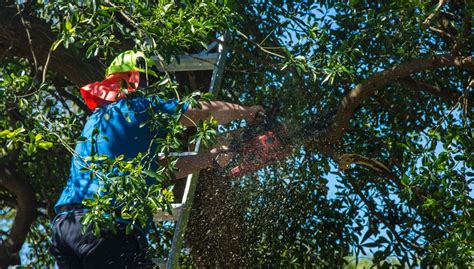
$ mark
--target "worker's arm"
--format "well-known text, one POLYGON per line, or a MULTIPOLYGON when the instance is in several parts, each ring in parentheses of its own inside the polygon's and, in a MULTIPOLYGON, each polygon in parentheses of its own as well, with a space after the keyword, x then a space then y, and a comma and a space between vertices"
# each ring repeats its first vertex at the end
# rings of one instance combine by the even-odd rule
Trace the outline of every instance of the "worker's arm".
POLYGON ((224 124, 228 123, 233 120, 240 119, 244 119, 250 121, 254 121, 258 113, 264 110, 261 106, 254 106, 246 107, 236 104, 220 101, 211 101, 209 102, 202 102, 199 104, 203 107, 201 109, 197 108, 190 108, 186 111, 181 119, 181 123, 186 126, 192 126, 200 120, 207 120, 211 118, 211 116, 220 124, 224 124))
POLYGON ((179 171, 175 173, 176 178, 182 178, 191 173, 210 167, 215 164, 214 159, 218 166, 224 167, 231 159, 231 155, 228 151, 228 148, 225 146, 219 146, 221 147, 214 148, 208 151, 202 152, 196 155, 180 157, 176 165, 179 171), (219 156, 217 160, 215 159, 219 156))

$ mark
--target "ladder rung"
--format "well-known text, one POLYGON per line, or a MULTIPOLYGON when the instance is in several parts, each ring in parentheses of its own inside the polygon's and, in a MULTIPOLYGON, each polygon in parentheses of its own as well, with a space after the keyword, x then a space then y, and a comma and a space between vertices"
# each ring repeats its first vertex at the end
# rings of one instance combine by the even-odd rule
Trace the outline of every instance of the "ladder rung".
MULTIPOLYGON (((170 151, 169 156, 174 157, 181 157, 192 156, 197 155, 197 152, 171 152, 170 151)), ((161 158, 165 157, 165 155, 164 153, 160 153, 159 152, 158 157, 161 158)))
POLYGON ((152 262, 158 266, 158 268, 163 269, 167 268, 166 267, 167 260, 163 258, 152 258, 152 262))
POLYGON ((181 215, 183 204, 179 203, 177 204, 171 204, 172 209, 171 210, 172 214, 169 214, 169 212, 165 210, 159 209, 153 218, 155 222, 170 220, 172 220, 177 221, 181 215))
POLYGON ((152 57, 152 60, 155 62, 158 69, 163 72, 165 71, 169 72, 186 71, 212 70, 213 70, 217 62, 218 57, 220 53, 202 53, 200 54, 194 54, 178 56, 179 60, 179 64, 175 58, 171 58, 171 61, 168 65, 161 57, 152 57))

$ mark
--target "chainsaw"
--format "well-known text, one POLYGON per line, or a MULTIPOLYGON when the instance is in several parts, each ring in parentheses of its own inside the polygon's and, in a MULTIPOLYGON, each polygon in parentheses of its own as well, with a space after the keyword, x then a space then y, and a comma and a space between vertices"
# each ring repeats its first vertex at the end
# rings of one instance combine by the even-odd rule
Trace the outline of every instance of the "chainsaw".
POLYGON ((233 155, 233 159, 223 170, 226 176, 232 178, 246 175, 284 159, 290 155, 294 146, 303 144, 305 140, 312 139, 320 132, 324 130, 332 124, 335 111, 330 111, 329 113, 325 113, 318 117, 315 121, 307 123, 299 128, 292 130, 289 134, 285 125, 276 119, 272 118, 261 112, 258 116, 256 123, 250 125, 242 130, 235 133, 229 144, 229 150, 233 155))

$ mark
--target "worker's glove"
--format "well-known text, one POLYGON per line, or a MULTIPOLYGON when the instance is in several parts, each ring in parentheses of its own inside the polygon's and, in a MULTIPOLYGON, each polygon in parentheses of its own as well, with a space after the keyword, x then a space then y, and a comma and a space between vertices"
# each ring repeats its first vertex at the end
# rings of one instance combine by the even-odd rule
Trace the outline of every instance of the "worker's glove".
POLYGON ((247 115, 246 120, 252 123, 260 120, 261 115, 265 112, 264 108, 261 106, 250 106, 252 107, 247 107, 247 115))
POLYGON ((218 166, 214 168, 225 168, 232 159, 233 155, 227 146, 223 145, 218 147, 211 149, 210 153, 214 156, 213 161, 213 166, 218 166))

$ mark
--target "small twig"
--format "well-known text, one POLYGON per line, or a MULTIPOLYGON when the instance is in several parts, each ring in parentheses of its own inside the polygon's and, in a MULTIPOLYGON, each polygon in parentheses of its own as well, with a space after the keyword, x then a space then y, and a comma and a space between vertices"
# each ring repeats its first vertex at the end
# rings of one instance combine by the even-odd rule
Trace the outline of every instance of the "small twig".
POLYGON ((468 122, 469 104, 469 88, 470 88, 474 87, 474 79, 471 79, 468 84, 465 88, 463 92, 464 97, 463 100, 463 111, 464 127, 467 127, 468 122))
POLYGON ((52 95, 55 96, 60 101, 64 108, 66 108, 66 110, 71 114, 69 115, 73 115, 73 113, 70 109, 69 106, 61 95, 58 94, 58 92, 54 91, 53 90, 52 95))
MULTIPOLYGON (((419 91, 423 91, 440 98, 442 100, 448 102, 454 101, 458 101, 462 93, 455 90, 451 90, 432 85, 423 81, 416 80, 409 76, 400 80, 400 84, 409 88, 419 91)), ((472 99, 471 102, 474 102, 472 99)))
MULTIPOLYGON (((124 11, 120 9, 119 12, 127 22, 128 22, 134 27, 140 30, 142 30, 136 22, 131 19, 128 15, 123 12, 124 11)), ((108 4, 114 8, 118 8, 119 7, 110 1, 106 0, 104 2, 108 4)))
POLYGON ((45 123, 44 125, 45 121, 49 126, 54 127, 56 127, 56 124, 52 122, 43 115, 39 113, 37 117, 42 124, 41 125, 45 131, 54 136, 57 137, 60 142, 66 149, 68 151, 74 156, 78 156, 80 155, 76 154, 74 149, 70 146, 66 142, 61 135, 58 134, 54 131, 50 129, 49 128, 45 123))
POLYGON ((432 13, 428 15, 426 19, 422 22, 422 26, 426 28, 428 28, 430 26, 430 22, 433 17, 437 15, 442 7, 446 2, 446 0, 439 0, 439 1, 436 8, 435 9, 432 13))
POLYGON ((270 30, 270 33, 258 44, 261 45, 271 36, 271 35, 275 30, 274 28, 271 32, 270 30))
POLYGON ((197 127, 197 126, 196 122, 191 119, 190 117, 183 113, 182 116, 186 118, 188 120, 196 127, 197 127))
POLYGON ((432 31, 440 35, 450 39, 452 40, 456 40, 456 37, 440 29, 436 28, 432 26, 427 27, 432 31))
POLYGON ((266 53, 277 57, 283 59, 285 59, 285 57, 281 55, 270 51, 261 46, 257 43, 249 39, 246 35, 241 32, 237 30, 236 30, 238 34, 245 38, 248 41, 252 43, 258 47, 261 50, 266 53))
POLYGON ((431 25, 431 20, 439 13, 441 9, 447 1, 445 0, 439 0, 437 6, 434 11, 430 14, 428 16, 421 24, 423 28, 428 29, 432 30, 431 31, 444 37, 452 40, 456 40, 456 37, 451 34, 444 31, 431 25))
POLYGON ((263 65, 270 66, 274 65, 278 65, 279 64, 274 64, 269 62, 264 59, 257 57, 253 54, 252 54, 247 51, 240 48, 236 47, 229 43, 221 40, 217 38, 213 37, 211 37, 210 40, 218 43, 227 47, 233 51, 241 53, 241 54, 257 63, 259 63, 263 65))
MULTIPOLYGON (((449 111, 447 116, 444 116, 443 114, 443 119, 438 122, 437 125, 432 128, 433 130, 437 130, 441 125, 453 112, 457 107, 461 105, 461 101, 464 95, 464 92, 458 99, 456 102, 452 107, 450 111, 449 111)), ((426 150, 426 147, 425 148, 426 150)))
MULTIPOLYGON (((147 39, 154 42, 154 41, 143 28, 141 28, 139 23, 137 23, 133 20, 121 9, 116 5, 110 1, 109 0, 105 0, 104 2, 115 8, 119 8, 119 14, 133 27, 137 29, 139 33, 144 35, 147 39)), ((141 49, 144 50, 142 45, 139 45, 143 48, 141 49)))
POLYGON ((42 79, 42 83, 45 83, 46 79, 46 75, 50 59, 51 55, 53 51, 52 47, 54 44, 54 42, 51 46, 50 50, 49 50, 45 64, 43 70, 42 79))
MULTIPOLYGON (((28 91, 26 94, 22 95, 18 95, 17 98, 23 98, 28 97, 35 94, 39 91, 39 88, 35 89, 37 90, 32 91, 28 91)), ((32 85, 29 89, 30 90, 34 88, 32 85)))
POLYGON ((16 6, 22 23, 26 32, 28 40, 29 46, 32 56, 34 62, 35 70, 35 76, 34 76, 35 78, 38 71, 38 68, 37 61, 35 53, 33 49, 32 41, 30 33, 25 21, 22 15, 22 13, 18 4, 16 6))
MULTIPOLYGON (((405 189, 399 177, 384 164, 376 160, 373 160, 363 156, 356 154, 342 154, 337 161, 339 162, 340 170, 344 171, 345 170, 349 169, 349 165, 353 163, 364 166, 373 171, 381 177, 389 179, 394 182, 396 187, 400 190, 405 189)), ((415 187, 416 188, 412 188, 413 194, 415 195, 417 204, 422 204, 426 201, 426 196, 421 193, 419 188, 415 187)), ((430 216, 427 216, 431 221, 436 223, 440 227, 444 226, 439 221, 439 220, 430 216)), ((447 212, 450 210, 444 206, 441 207, 447 212)), ((420 209, 416 208, 414 209, 417 211, 420 209)), ((448 229, 446 226, 442 228, 448 229)))

